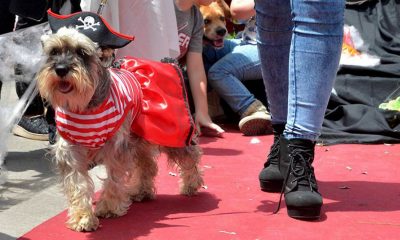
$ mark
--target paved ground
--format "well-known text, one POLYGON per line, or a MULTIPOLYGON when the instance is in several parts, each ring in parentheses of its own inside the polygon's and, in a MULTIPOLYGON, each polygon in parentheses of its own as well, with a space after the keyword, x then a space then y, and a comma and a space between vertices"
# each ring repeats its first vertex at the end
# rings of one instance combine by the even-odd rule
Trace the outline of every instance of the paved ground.
MULTIPOLYGON (((8 153, 5 159, 8 172, 8 181, 0 187, 0 240, 11 240, 17 238, 49 218, 64 210, 66 206, 65 199, 61 192, 56 179, 49 156, 46 154, 48 150, 48 143, 43 141, 34 141, 15 136, 11 134, 5 139, 0 139, 7 142, 8 153)), ((17 100, 13 83, 4 83, 0 103, 0 108, 11 104, 15 104, 17 100)), ((99 175, 104 174, 101 168, 95 168, 92 172, 99 175)))

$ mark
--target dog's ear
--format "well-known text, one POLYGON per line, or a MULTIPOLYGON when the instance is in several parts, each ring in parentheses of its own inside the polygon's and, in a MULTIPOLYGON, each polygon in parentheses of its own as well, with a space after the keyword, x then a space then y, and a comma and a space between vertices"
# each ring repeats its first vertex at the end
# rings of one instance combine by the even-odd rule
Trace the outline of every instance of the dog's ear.
POLYGON ((99 53, 101 62, 104 68, 105 67, 111 67, 113 64, 115 60, 115 49, 105 47, 103 48, 99 48, 99 53))
POLYGON ((40 41, 43 49, 44 46, 44 43, 50 38, 50 34, 44 34, 40 37, 40 41))
POLYGON ((225 18, 230 19, 231 19, 231 14, 229 6, 224 0, 216 0, 216 2, 221 8, 224 12, 225 18))

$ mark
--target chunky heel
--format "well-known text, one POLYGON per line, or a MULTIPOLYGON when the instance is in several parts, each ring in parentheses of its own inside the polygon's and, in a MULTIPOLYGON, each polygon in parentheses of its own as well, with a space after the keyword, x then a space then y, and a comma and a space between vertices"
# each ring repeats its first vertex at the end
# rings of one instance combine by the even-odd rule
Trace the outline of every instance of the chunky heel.
POLYGON ((279 181, 275 181, 261 180, 260 178, 260 186, 261 190, 265 192, 278 193, 281 191, 283 183, 283 179, 279 181))
POLYGON ((320 218, 320 216, 321 206, 315 206, 317 207, 298 208, 292 207, 288 207, 287 210, 289 216, 293 218, 299 219, 310 220, 315 220, 320 218))

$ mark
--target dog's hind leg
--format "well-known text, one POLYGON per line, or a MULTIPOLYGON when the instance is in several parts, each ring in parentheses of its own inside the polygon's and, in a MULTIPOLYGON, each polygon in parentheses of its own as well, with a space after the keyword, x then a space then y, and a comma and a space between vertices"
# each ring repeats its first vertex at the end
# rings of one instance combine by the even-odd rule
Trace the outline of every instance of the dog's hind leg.
POLYGON ((193 145, 182 148, 163 148, 162 151, 166 153, 168 157, 168 161, 171 166, 175 166, 178 168, 180 177, 180 193, 187 196, 195 195, 204 183, 202 176, 202 172, 199 166, 199 163, 202 155, 200 147, 193 145))
POLYGON ((132 200, 139 202, 143 200, 150 200, 155 198, 155 186, 154 181, 158 171, 158 167, 155 158, 159 153, 155 146, 139 138, 137 138, 133 148, 134 148, 133 154, 134 162, 134 166, 132 174, 130 174, 129 183, 128 181, 130 195, 132 200))
POLYGON ((97 229, 99 222, 92 209, 92 197, 94 193, 94 185, 92 180, 88 173, 88 161, 86 158, 86 151, 83 150, 76 147, 72 147, 63 140, 61 138, 55 147, 55 159, 57 168, 61 178, 61 183, 68 200, 68 219, 67 224, 70 229, 77 231, 93 231, 97 229))

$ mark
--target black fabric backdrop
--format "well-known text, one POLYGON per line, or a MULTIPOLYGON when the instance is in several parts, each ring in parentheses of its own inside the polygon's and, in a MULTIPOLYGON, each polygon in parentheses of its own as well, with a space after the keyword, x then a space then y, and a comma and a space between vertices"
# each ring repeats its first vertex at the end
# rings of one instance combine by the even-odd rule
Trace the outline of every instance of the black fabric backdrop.
POLYGON ((328 145, 342 143, 393 143, 400 142, 400 112, 394 111, 387 111, 378 109, 379 104, 385 101, 388 96, 400 87, 400 0, 386 0, 384 1, 371 1, 355 6, 347 6, 345 13, 345 20, 346 24, 355 26, 361 34, 364 41, 368 44, 370 53, 381 57, 381 65, 372 67, 341 66, 334 87, 338 95, 332 94, 328 106, 319 142, 328 145))

